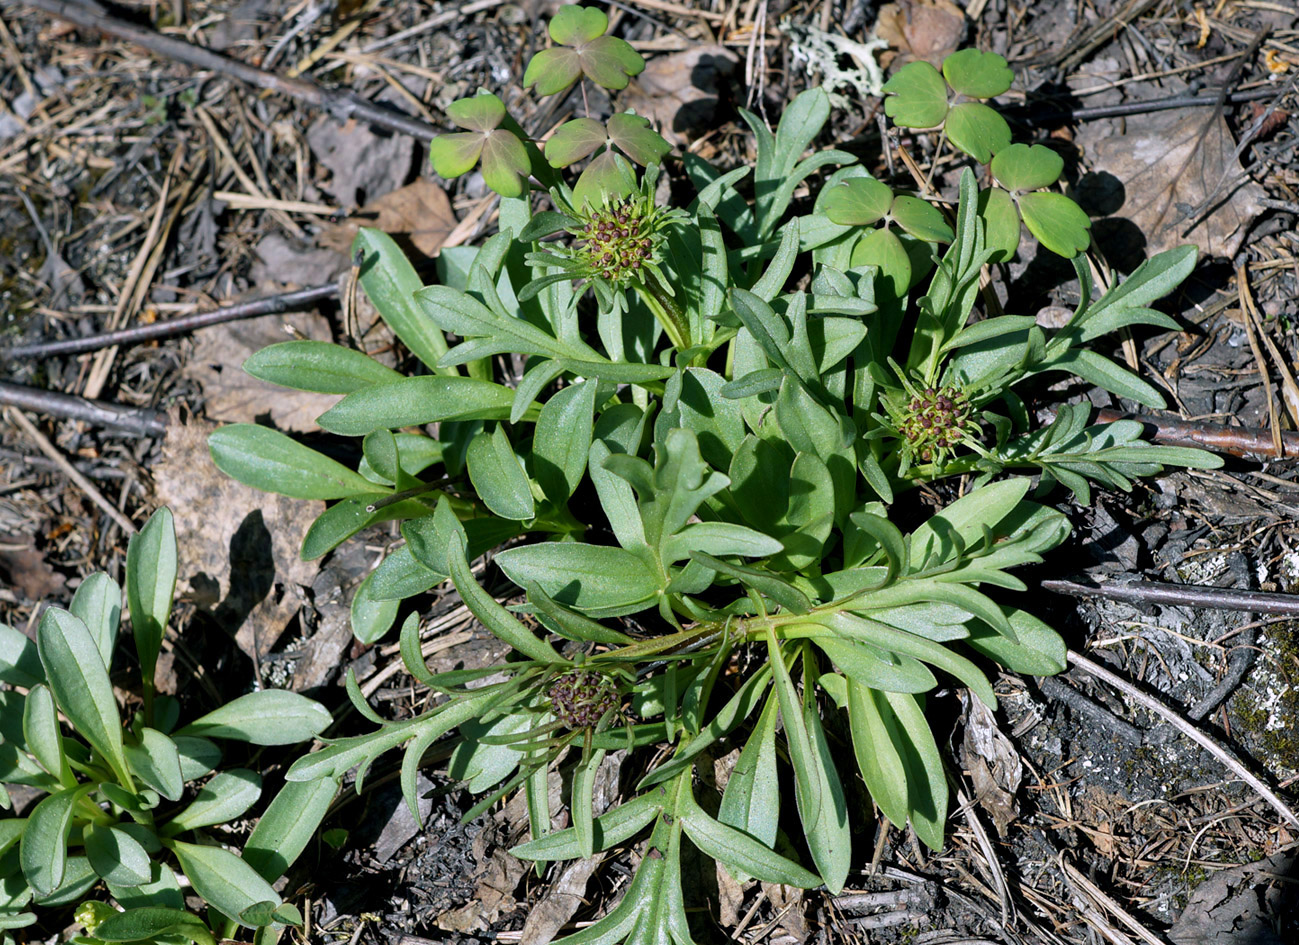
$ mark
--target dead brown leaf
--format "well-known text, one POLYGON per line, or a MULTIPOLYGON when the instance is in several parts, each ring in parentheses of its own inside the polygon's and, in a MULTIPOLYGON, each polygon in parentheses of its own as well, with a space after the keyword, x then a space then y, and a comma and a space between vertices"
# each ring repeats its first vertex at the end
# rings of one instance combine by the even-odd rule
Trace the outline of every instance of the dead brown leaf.
POLYGON ((496 846, 488 855, 486 847, 495 832, 486 828, 474 840, 473 851, 475 859, 483 865, 478 874, 474 898, 463 906, 441 914, 436 921, 437 926, 444 931, 470 933, 484 930, 496 922, 504 913, 512 912, 518 905, 513 892, 530 865, 509 854, 505 846, 496 846))
POLYGON ((1000 731, 993 713, 977 698, 967 696, 967 717, 964 738, 964 765, 970 773, 976 800, 992 818, 999 835, 1005 837, 1008 826, 1018 817, 1014 797, 1022 780, 1023 768, 1021 759, 1011 740, 1000 731))
POLYGON ((50 566, 43 555, 29 538, 14 538, 10 536, 0 535, 0 584, 14 590, 22 599, 38 602, 52 597, 62 591, 67 580, 50 566))
POLYGON ((298 610, 302 599, 297 587, 310 585, 319 565, 299 559, 300 543, 313 519, 324 510, 324 504, 264 493, 244 485, 220 472, 211 461, 206 438, 216 426, 197 419, 184 424, 175 416, 169 424, 161 462, 152 470, 158 500, 172 509, 177 536, 179 586, 229 632, 247 655, 265 656, 298 610))
POLYGON ((1220 112, 1207 119, 1201 108, 1162 112, 1128 124, 1129 133, 1104 139, 1093 146, 1095 167, 1114 176, 1123 184, 1126 200, 1114 216, 1127 219, 1144 234, 1149 256, 1190 241, 1207 255, 1231 258, 1237 253, 1253 219, 1262 211, 1263 189, 1247 175, 1235 155, 1235 141, 1220 112))
POLYGON ((364 205, 377 195, 387 194, 401 187, 410 176, 414 159, 414 141, 409 136, 374 131, 366 125, 352 119, 340 125, 335 118, 322 115, 306 132, 307 142, 318 161, 333 173, 324 188, 346 207, 364 205))
POLYGON ((446 192, 430 180, 423 178, 373 200, 343 222, 326 227, 318 239, 320 244, 348 255, 359 227, 376 228, 395 237, 398 243, 427 257, 435 255, 458 222, 446 192))
POLYGON ((939 68, 944 58, 957 50, 966 35, 967 25, 965 16, 961 9, 949 0, 898 0, 898 2, 885 4, 880 9, 876 31, 878 38, 889 43, 891 49, 881 54, 881 65, 900 64, 915 60, 924 60, 939 68))
POLYGON ((1275 854, 1254 863, 1232 867, 1215 872, 1194 890, 1183 913, 1167 934, 1168 939, 1178 945, 1229 945, 1246 942, 1256 945, 1282 945, 1282 939, 1274 932, 1276 919, 1294 898, 1293 880, 1288 879, 1299 865, 1299 855, 1294 850, 1275 854))
POLYGON ((778 918, 776 925, 789 938, 799 943, 807 942, 809 931, 804 906, 804 890, 795 887, 763 882, 761 886, 778 918))
POLYGON ((600 853, 588 860, 577 860, 567 865, 556 880, 550 884, 543 898, 530 909, 519 939, 524 942, 533 942, 543 945, 553 940, 587 900, 586 893, 590 880, 604 860, 606 854, 600 853))
POLYGON ((196 334, 196 343, 184 373, 203 387, 206 417, 223 422, 252 422, 268 418, 280 429, 290 431, 310 431, 318 429, 315 419, 336 403, 338 398, 330 395, 288 390, 253 377, 242 370, 241 365, 253 353, 270 344, 302 338, 326 341, 333 340, 328 323, 319 313, 303 312, 226 324, 210 328, 196 334))
POLYGON ((655 124, 665 139, 675 147, 686 147, 695 139, 715 127, 721 85, 738 69, 739 57, 721 45, 699 45, 685 51, 654 58, 622 94, 621 102, 655 124))

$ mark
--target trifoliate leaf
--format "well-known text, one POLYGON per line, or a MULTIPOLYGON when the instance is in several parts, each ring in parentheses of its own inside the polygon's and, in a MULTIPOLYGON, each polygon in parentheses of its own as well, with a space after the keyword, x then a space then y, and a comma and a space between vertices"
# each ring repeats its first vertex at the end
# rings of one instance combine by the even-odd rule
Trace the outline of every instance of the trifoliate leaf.
POLYGON ((596 120, 589 118, 579 118, 567 122, 558 128, 545 144, 544 151, 548 163, 553 167, 565 167, 590 155, 608 140, 604 127, 596 120))
POLYGON ((976 49, 965 49, 948 56, 943 62, 942 71, 949 85, 957 92, 967 97, 984 99, 1003 94, 1011 87, 1014 76, 1005 59, 998 54, 983 52, 976 49))
POLYGON ((999 182, 1010 191, 1032 191, 1048 187, 1058 180, 1063 170, 1063 160, 1054 150, 1042 145, 1014 144, 998 153, 992 162, 992 172, 999 182))
POLYGON ((633 114, 619 114, 611 117, 607 123, 608 135, 617 147, 633 161, 642 166, 658 163, 671 148, 667 141, 651 128, 647 119, 633 114))
POLYGON ((945 130, 949 139, 955 146, 981 163, 986 164, 994 155, 1011 144, 1011 132, 1009 126, 1001 115, 988 106, 980 103, 965 103, 953 107, 947 115, 945 130))
POLYGON ((914 128, 933 128, 942 124, 948 112, 947 86, 937 69, 927 62, 915 61, 902 67, 882 88, 889 96, 885 101, 885 114, 899 126, 914 128))
POLYGON ((980 215, 984 220, 986 229, 985 240, 987 248, 999 251, 992 258, 992 262, 1004 262, 1012 258, 1018 248, 1021 232, 1019 215, 1012 199, 1008 193, 1000 188, 991 188, 980 192, 978 206, 980 215))
POLYGON ((876 229, 868 232, 854 247, 851 258, 852 266, 872 265, 880 268, 876 283, 876 292, 887 294, 894 298, 900 298, 906 294, 911 281, 911 265, 910 258, 898 237, 888 229, 876 229))
POLYGON ((892 219, 909 234, 922 240, 930 242, 951 242, 954 237, 953 231, 937 208, 922 199, 913 196, 901 195, 894 200, 891 212, 892 219))
POLYGON ((874 224, 888 214, 893 202, 893 192, 888 186, 877 180, 866 176, 848 180, 829 189, 822 199, 822 209, 831 221, 838 224, 864 226, 874 224))
POLYGON ((1090 242, 1090 218, 1073 200, 1063 194, 1048 192, 1035 192, 1020 195, 1018 202, 1024 222, 1032 234, 1048 249, 1066 258, 1071 258, 1087 248, 1090 242))
POLYGON ((592 207, 603 207, 611 200, 627 196, 637 189, 634 170, 626 158, 612 151, 605 151, 594 159, 581 174, 573 189, 575 207, 580 208, 588 204, 592 207))
POLYGON ((446 110, 453 123, 467 131, 438 136, 430 142, 430 160, 436 173, 445 178, 453 178, 468 172, 481 155, 483 161, 482 174, 487 185, 502 196, 516 197, 525 191, 525 179, 532 169, 525 146, 513 132, 498 127, 506 116, 505 106, 498 97, 486 91, 480 91, 476 96, 451 103, 446 110))
POLYGON ((608 25, 607 15, 599 9, 567 5, 561 7, 549 26, 550 36, 560 47, 541 51, 533 57, 524 75, 524 88, 535 86, 537 94, 546 95, 558 93, 568 88, 584 74, 597 84, 608 89, 619 90, 626 87, 629 77, 639 74, 645 67, 644 59, 624 40, 604 35, 608 25))

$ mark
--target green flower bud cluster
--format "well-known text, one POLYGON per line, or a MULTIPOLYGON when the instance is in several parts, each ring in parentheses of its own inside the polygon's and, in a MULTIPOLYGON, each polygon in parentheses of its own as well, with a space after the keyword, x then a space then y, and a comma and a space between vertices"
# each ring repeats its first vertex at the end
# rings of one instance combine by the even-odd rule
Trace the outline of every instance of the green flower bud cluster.
POLYGON ((560 722, 569 729, 581 729, 594 728, 611 711, 618 707, 621 697, 616 685, 611 678, 599 672, 583 670, 573 670, 558 677, 552 684, 548 692, 551 711, 560 722))
POLYGON ((924 462, 932 462, 940 452, 956 446, 967 434, 966 425, 971 415, 971 408, 965 393, 957 388, 949 386, 936 389, 932 387, 916 392, 907 405, 906 413, 898 424, 898 430, 907 440, 918 457, 924 462))
POLYGON ((592 273, 613 283, 624 283, 633 280, 641 281, 641 267, 657 259, 657 248, 661 237, 655 232, 654 207, 638 195, 586 213, 585 225, 577 234, 582 242, 579 247, 592 273))

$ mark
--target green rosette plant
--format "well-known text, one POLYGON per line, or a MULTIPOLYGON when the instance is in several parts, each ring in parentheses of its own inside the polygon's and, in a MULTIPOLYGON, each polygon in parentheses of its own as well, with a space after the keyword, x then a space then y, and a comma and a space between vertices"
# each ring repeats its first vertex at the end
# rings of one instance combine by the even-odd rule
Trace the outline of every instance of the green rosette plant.
POLYGON ((252 691, 184 725, 176 699, 154 694, 153 675, 169 619, 176 576, 176 545, 170 512, 164 507, 130 540, 126 572, 128 611, 141 674, 142 709, 124 716, 110 679, 118 638, 123 592, 107 574, 93 574, 79 586, 68 608, 48 607, 37 626, 35 642, 5 624, 0 629, 0 761, 0 861, 0 930, 20 929, 38 922, 40 910, 79 903, 74 918, 87 930, 78 942, 215 943, 245 927, 260 942, 274 942, 285 926, 302 924, 300 912, 271 886, 306 847, 338 789, 335 779, 289 782, 270 803, 240 853, 229 850, 210 831, 246 817, 262 796, 262 776, 247 767, 222 767, 223 741, 278 747, 312 740, 332 722, 329 711, 319 703, 287 690, 252 691), (45 795, 19 817, 3 784, 26 786, 45 795), (206 917, 187 909, 177 870, 207 906, 206 917), (89 898, 101 886, 107 898, 89 898))
MULTIPOLYGON (((232 424, 211 436, 212 457, 225 472, 261 489, 332 502, 308 532, 302 555, 318 558, 369 524, 398 521, 403 540, 361 584, 351 613, 357 639, 373 643, 396 625, 403 601, 449 581, 485 627, 516 650, 516 659, 477 671, 431 674, 421 658, 416 615, 401 624, 406 669, 442 699, 417 718, 386 722, 347 680, 356 711, 376 726, 297 761, 287 777, 306 782, 364 776, 385 753, 401 750, 401 782, 413 812, 417 769, 433 742, 459 731, 449 771, 482 797, 475 814, 517 789, 526 792, 534 836, 514 852, 538 863, 593 854, 644 837, 648 850, 622 903, 570 942, 694 941, 680 874, 685 843, 741 876, 839 891, 856 862, 850 825, 867 815, 866 794, 890 821, 940 848, 948 806, 947 780, 924 700, 943 673, 993 705, 988 665, 1044 676, 1064 668, 1064 642, 1016 602, 1025 585, 1014 570, 1034 563, 1068 536, 1065 516, 1040 501, 1057 481, 1087 502, 1092 484, 1121 488, 1170 466, 1218 466, 1210 453, 1146 444, 1135 424, 1091 425, 1087 410, 1064 405, 1046 429, 1034 429, 1018 389, 1039 376, 1066 375, 1155 407, 1159 392, 1091 346, 1122 327, 1174 325, 1151 305, 1174 290, 1196 264, 1190 248, 1159 255, 1098 298, 1059 195, 1044 192, 1061 168, 991 131, 989 100, 1010 87, 1004 60, 977 52, 951 57, 933 77, 909 66, 889 83, 894 120, 934 128, 991 168, 998 186, 981 191, 966 168, 953 206, 872 178, 843 150, 809 151, 831 114, 827 96, 814 88, 791 101, 775 130, 742 111, 756 138, 755 165, 723 170, 684 156, 695 198, 667 208, 655 196, 668 148, 641 118, 575 119, 535 149, 529 193, 500 192, 499 232, 478 248, 444 252, 435 285, 425 286, 389 237, 365 229, 357 237, 361 287, 419 365, 407 377, 349 348, 301 340, 263 349, 244 368, 284 386, 340 395, 318 422, 328 433, 360 439, 361 460, 353 469, 266 427, 232 424), (980 274, 1018 249, 1020 215, 1044 247, 1074 258, 1082 297, 1071 322, 1050 333, 1028 316, 980 312, 980 274), (597 817, 590 798, 595 772, 608 751, 635 748, 638 784, 623 803, 597 817), (906 531, 896 510, 916 484, 967 476, 965 495, 906 531), (571 828, 552 833, 545 776, 557 765, 569 771, 571 828), (505 607, 476 582, 468 562, 488 551, 517 591, 505 607), (721 798, 705 796, 695 771, 735 747, 741 756, 721 798), (795 788, 792 805, 774 787, 785 768, 795 788), (810 201, 796 194, 821 171, 810 201)), ((556 44, 530 65, 524 83, 550 95, 588 78, 615 89, 638 69, 596 12, 561 8, 556 44)))

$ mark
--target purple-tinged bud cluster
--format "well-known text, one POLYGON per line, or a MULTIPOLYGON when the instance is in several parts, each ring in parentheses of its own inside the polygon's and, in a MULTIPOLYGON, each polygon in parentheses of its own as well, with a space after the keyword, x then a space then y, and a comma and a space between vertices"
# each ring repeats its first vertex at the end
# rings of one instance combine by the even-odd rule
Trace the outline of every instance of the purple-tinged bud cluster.
POLYGON ((594 728, 609 711, 617 708, 620 702, 620 694, 613 680, 602 673, 585 670, 572 670, 555 679, 548 692, 551 710, 557 719, 569 729, 579 729, 594 728))
POLYGON ((906 438, 922 461, 931 462, 939 452, 956 446, 966 435, 965 426, 971 415, 971 408, 965 394, 957 388, 945 387, 936 389, 931 387, 915 394, 907 404, 906 414, 898 425, 899 432, 906 438))
POLYGON ((585 228, 578 234, 583 243, 580 247, 593 274, 611 282, 621 282, 638 277, 641 267, 654 258, 655 244, 651 213, 645 213, 644 200, 634 197, 589 213, 585 228))

